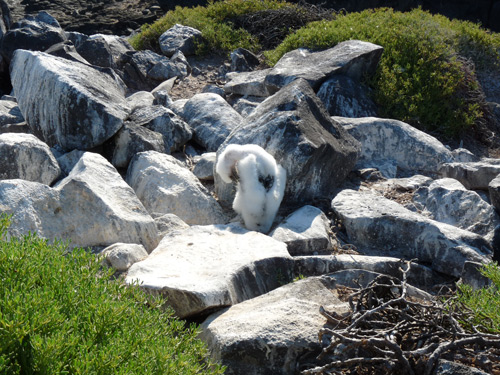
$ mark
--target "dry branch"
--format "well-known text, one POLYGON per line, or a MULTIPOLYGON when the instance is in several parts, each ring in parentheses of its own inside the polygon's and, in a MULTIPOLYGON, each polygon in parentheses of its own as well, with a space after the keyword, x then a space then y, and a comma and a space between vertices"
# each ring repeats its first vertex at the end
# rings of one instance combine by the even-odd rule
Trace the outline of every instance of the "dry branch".
POLYGON ((500 355, 500 335, 479 332, 477 326, 467 330, 460 325, 458 321, 468 321, 468 310, 457 311, 435 300, 429 301, 418 300, 408 296, 407 275, 411 267, 412 261, 406 261, 404 269, 400 267, 401 279, 381 274, 365 287, 349 295, 349 302, 352 311, 348 317, 338 317, 321 307, 319 312, 327 319, 327 327, 320 330, 319 335, 320 342, 328 342, 317 359, 319 366, 302 371, 302 375, 325 374, 419 374, 430 375, 434 372, 439 360, 444 359, 473 364, 487 372, 500 371, 500 365, 497 360, 500 355), (493 360, 475 364, 474 358, 479 353, 493 360))

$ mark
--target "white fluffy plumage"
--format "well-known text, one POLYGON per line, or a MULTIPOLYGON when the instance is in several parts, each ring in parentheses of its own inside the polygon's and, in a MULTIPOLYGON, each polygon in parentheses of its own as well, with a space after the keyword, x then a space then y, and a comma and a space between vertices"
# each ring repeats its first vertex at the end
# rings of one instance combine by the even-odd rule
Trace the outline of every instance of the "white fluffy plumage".
POLYGON ((276 163, 275 159, 260 146, 252 144, 241 145, 231 144, 220 154, 216 167, 216 171, 226 183, 231 183, 234 176, 237 180, 237 189, 232 208, 242 217, 247 229, 268 233, 270 229, 282 200, 286 183, 286 170, 276 163))

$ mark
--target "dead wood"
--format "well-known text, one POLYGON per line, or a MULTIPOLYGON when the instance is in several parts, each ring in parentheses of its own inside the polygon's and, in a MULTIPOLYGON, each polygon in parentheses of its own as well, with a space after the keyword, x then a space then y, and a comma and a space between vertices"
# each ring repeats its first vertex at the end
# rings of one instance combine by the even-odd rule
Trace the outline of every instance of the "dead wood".
POLYGON ((341 317, 320 307, 320 314, 327 319, 327 324, 319 333, 319 340, 326 344, 317 359, 318 366, 300 372, 304 375, 323 374, 420 374, 429 375, 433 374, 440 358, 475 366, 486 372, 500 374, 500 335, 481 332, 479 328, 471 324, 464 328, 459 322, 469 321, 471 314, 465 309, 457 309, 447 302, 442 302, 436 298, 432 300, 419 300, 408 295, 407 275, 411 267, 412 261, 407 261, 401 270, 401 279, 386 275, 380 275, 366 286, 350 294, 348 298, 352 310, 349 316, 341 317), (478 361, 478 355, 484 360, 478 361))

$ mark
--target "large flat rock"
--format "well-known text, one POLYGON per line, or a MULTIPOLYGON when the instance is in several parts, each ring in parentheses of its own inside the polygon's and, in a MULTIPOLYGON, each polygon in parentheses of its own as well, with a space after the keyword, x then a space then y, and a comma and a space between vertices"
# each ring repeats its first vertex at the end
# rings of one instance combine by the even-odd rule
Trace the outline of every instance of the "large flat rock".
POLYGON ((124 119, 128 116, 129 110, 122 87, 111 73, 107 74, 88 65, 43 53, 24 50, 16 50, 11 65, 11 80, 20 110, 33 133, 52 147, 58 145, 66 150, 79 149, 87 150, 100 145, 110 138, 122 127, 124 119))
POLYGON ((225 374, 240 375, 287 375, 296 373, 300 357, 311 352, 318 354, 321 348, 317 334, 327 321, 318 311, 320 306, 324 306, 327 311, 335 311, 340 314, 349 311, 348 304, 339 300, 335 290, 336 282, 335 278, 324 278, 314 277, 286 285, 267 294, 233 306, 211 316, 201 325, 202 331, 199 337, 207 343, 212 357, 228 367, 225 374))
POLYGON ((139 282, 143 289, 164 294, 179 317, 188 317, 232 305, 268 292, 291 280, 292 276, 293 261, 287 251, 285 244, 257 232, 249 231, 237 226, 212 225, 208 226, 193 226, 187 229, 168 233, 148 258, 133 265, 130 269, 126 278, 127 283, 139 282))
POLYGON ((265 79, 265 84, 268 91, 272 94, 288 84, 299 78, 306 79, 316 92, 322 83, 329 77, 335 74, 343 74, 358 81, 365 74, 369 76, 374 73, 383 51, 383 47, 367 42, 356 40, 349 40, 340 43, 334 47, 323 51, 316 52, 312 52, 306 49, 299 49, 288 52, 283 56, 267 75, 265 79))
POLYGON ((421 262, 429 263, 434 270, 456 277, 460 277, 465 261, 488 262, 491 257, 491 250, 486 240, 480 235, 443 223, 432 220, 409 210, 397 203, 381 196, 368 192, 363 192, 346 189, 340 192, 332 201, 332 208, 341 220, 347 232, 350 242, 361 248, 376 248, 385 254, 409 259, 416 258, 421 262))

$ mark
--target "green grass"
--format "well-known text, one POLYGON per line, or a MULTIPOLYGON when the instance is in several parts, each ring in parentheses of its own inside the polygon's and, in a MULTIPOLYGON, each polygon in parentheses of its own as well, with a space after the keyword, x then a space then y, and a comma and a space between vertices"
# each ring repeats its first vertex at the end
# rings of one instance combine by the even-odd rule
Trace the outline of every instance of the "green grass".
POLYGON ((375 76, 368 82, 374 88, 374 98, 381 111, 380 116, 398 119, 430 131, 435 131, 454 136, 481 120, 483 116, 482 104, 477 97, 478 85, 473 73, 462 58, 471 59, 480 69, 498 69, 500 62, 500 35, 481 29, 479 25, 468 22, 453 20, 417 9, 407 13, 396 12, 391 9, 377 9, 337 16, 334 20, 314 22, 290 35, 275 49, 264 54, 272 65, 287 52, 300 47, 315 49, 327 49, 345 40, 356 39, 372 42, 385 48, 375 76))
POLYGON ((63 256, 64 248, 61 244, 50 245, 44 240, 32 235, 17 239, 6 239, 7 217, 0 217, 0 374, 86 374, 177 374, 223 374, 223 369, 208 362, 206 346, 196 338, 197 328, 193 326, 186 328, 183 322, 173 317, 171 310, 164 307, 164 300, 146 294, 137 287, 129 287, 111 279, 111 270, 102 270, 96 257, 79 248, 63 256))
POLYGON ((222 1, 210 1, 206 7, 199 6, 191 8, 178 6, 151 25, 144 25, 141 29, 141 33, 131 38, 130 42, 135 49, 150 49, 156 51, 160 51, 158 40, 161 34, 176 24, 180 24, 196 28, 202 32, 204 40, 198 47, 198 53, 203 54, 215 51, 226 53, 240 47, 255 51, 260 49, 258 40, 243 29, 233 29, 230 19, 241 15, 268 9, 278 9, 282 7, 291 5, 279 0, 226 0, 222 1))
POLYGON ((481 273, 493 281, 491 287, 475 290, 470 286, 466 284, 461 284, 458 289, 456 301, 454 305, 458 309, 466 308, 470 310, 472 315, 468 321, 460 322, 465 326, 470 328, 471 324, 477 326, 479 330, 491 333, 500 334, 500 269, 497 263, 491 263, 486 265, 482 268, 481 273))

